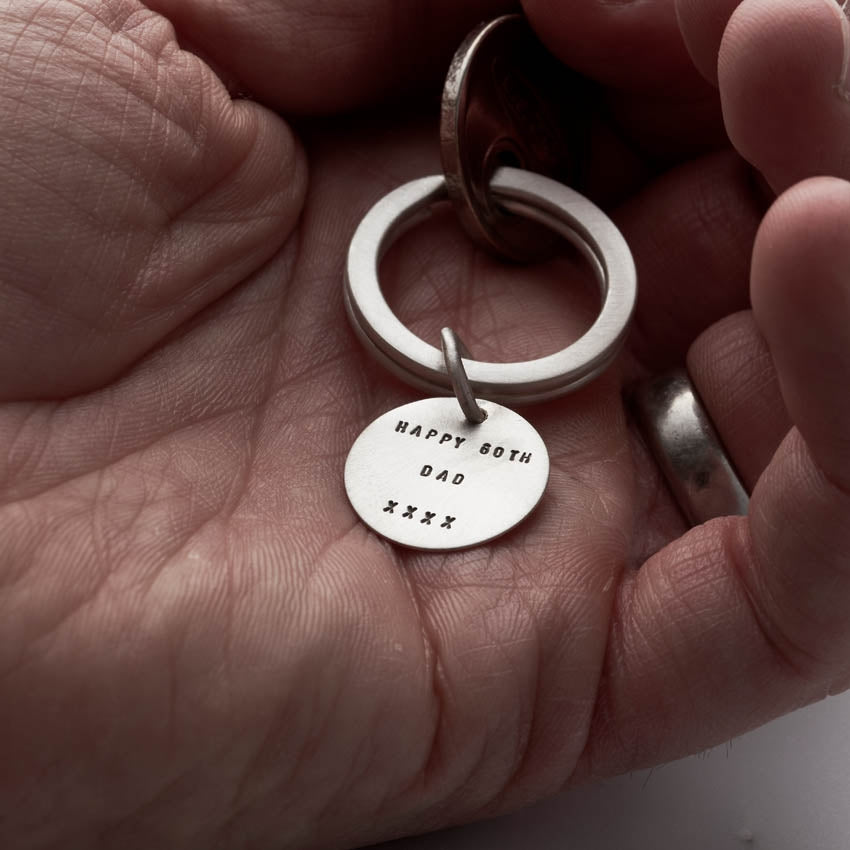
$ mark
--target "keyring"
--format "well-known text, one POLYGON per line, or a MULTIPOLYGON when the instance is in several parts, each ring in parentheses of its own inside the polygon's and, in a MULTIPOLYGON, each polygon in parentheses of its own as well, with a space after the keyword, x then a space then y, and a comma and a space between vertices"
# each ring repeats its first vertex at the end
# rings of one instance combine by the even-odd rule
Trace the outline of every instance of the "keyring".
POLYGON ((484 543, 512 529, 530 513, 542 497, 549 475, 549 456, 540 435, 526 419, 498 402, 524 403, 554 398, 583 386, 609 365, 622 346, 636 299, 636 270, 626 241, 605 214, 584 197, 552 179, 519 169, 501 168, 490 183, 495 202, 511 213, 543 224, 575 245, 592 267, 603 297, 599 317, 580 339, 555 354, 519 363, 494 363, 474 360, 450 327, 442 330, 442 352, 413 334, 390 309, 382 293, 378 273, 382 256, 401 233, 427 216, 432 205, 449 197, 443 176, 418 179, 390 192, 367 213, 351 241, 344 289, 346 307, 356 333, 373 354, 400 378, 437 396, 410 403, 381 415, 358 436, 346 460, 345 487, 351 504, 367 525, 385 538, 405 546, 425 550, 450 551, 484 543))
MULTIPOLYGON (((599 285, 603 303, 599 314, 588 331, 576 341, 554 354, 525 362, 497 363, 463 358, 463 362, 470 384, 477 394, 492 401, 521 404, 543 401, 574 391, 595 378, 609 366, 623 344, 635 304, 637 289, 636 272, 629 246, 615 225, 597 206, 578 193, 552 179, 520 169, 504 167, 495 172, 490 185, 495 200, 508 212, 541 223, 571 242, 590 263, 599 285)), ((439 174, 412 181, 389 193, 368 212, 355 232, 348 254, 344 299, 353 327, 367 347, 400 378, 430 393, 445 394, 453 390, 441 351, 412 333, 391 310, 381 290, 378 267, 386 251, 401 234, 428 214, 430 206, 447 198, 446 178, 439 174)))

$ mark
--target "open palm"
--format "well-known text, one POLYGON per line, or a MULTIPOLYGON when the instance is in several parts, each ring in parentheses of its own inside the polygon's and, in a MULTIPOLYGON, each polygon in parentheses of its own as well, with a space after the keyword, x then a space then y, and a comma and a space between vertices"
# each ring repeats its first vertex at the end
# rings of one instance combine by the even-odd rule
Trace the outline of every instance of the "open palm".
MULTIPOLYGON (((654 763, 713 744, 846 685, 850 458, 848 307, 850 190, 838 179, 809 180, 780 198, 757 233, 767 203, 753 172, 726 143, 717 92, 697 75, 680 41, 673 0, 616 10, 594 3, 527 2, 525 11, 556 53, 602 83, 590 180, 633 246, 642 286, 634 333, 617 366, 582 392, 524 411, 548 444, 553 469, 545 500, 519 529, 490 546, 448 555, 412 553, 386 544, 357 521, 341 484, 345 455, 359 431, 378 414, 417 397, 361 352, 343 314, 342 271, 347 243, 359 218, 386 190, 439 169, 432 92, 451 50, 470 26, 511 6, 500 2, 392 4, 389 0, 236 3, 194 0, 3 0, 0 4, 0 96, 7 119, 0 131, 0 672, 0 844, 17 847, 345 847, 507 810, 581 779, 654 763), (685 357, 733 458, 755 495, 750 519, 719 519, 688 533, 630 423, 621 388, 630 380, 684 363, 685 357), (343 113, 405 90, 407 106, 300 121, 300 142, 277 114, 343 113)), ((839 82, 844 42, 839 9, 821 0, 785 0, 781 23, 772 0, 745 0, 726 32, 720 67, 725 123, 737 147, 779 192, 811 174, 847 176, 848 105, 839 82)), ((568 258, 533 268, 506 268, 474 251, 448 215, 437 215, 394 249, 382 268, 391 299, 410 326, 426 338, 452 323, 480 359, 524 359, 560 348, 585 328, 594 306, 568 258)), ((679 16, 693 59, 710 75, 733 1, 679 2, 679 16)))

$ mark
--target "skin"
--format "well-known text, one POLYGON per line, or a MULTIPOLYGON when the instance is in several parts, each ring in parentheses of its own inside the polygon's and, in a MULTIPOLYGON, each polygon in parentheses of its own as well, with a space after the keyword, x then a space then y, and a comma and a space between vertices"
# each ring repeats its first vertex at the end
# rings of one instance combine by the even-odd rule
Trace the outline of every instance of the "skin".
MULTIPOLYGON (((17 847, 323 848, 352 846, 501 813, 572 784, 668 760, 718 743, 850 684, 850 396, 850 277, 848 157, 847 22, 833 0, 689 0, 622 3, 527 1, 529 19, 556 54, 600 82, 591 188, 611 209, 635 253, 642 288, 633 334, 615 369, 574 396, 524 411, 548 444, 554 467, 545 499, 529 521, 493 545, 450 555, 411 553, 380 541, 355 518, 341 487, 344 458, 356 435, 374 416, 417 397, 363 354, 343 316, 341 280, 346 244, 360 216, 391 187, 438 169, 433 94, 452 49, 477 20, 505 10, 497 1, 395 3, 279 0, 1 0, 0 10, 0 429, 0 845, 17 847), (623 386, 686 360, 731 455, 754 494, 749 518, 722 518, 688 531, 633 430, 623 386)), ((506 268, 475 252, 448 217, 439 215, 406 238, 381 269, 391 300, 411 328, 430 339, 449 320, 479 358, 524 358, 554 350, 579 334, 593 313, 592 297, 562 280, 584 273, 567 258, 529 269, 506 268)))

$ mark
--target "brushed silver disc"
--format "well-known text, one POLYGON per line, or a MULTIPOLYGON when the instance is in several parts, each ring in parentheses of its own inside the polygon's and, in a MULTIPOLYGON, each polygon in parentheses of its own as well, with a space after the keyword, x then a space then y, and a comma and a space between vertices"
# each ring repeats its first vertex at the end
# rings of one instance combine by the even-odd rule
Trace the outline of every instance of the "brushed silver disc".
POLYGON ((490 180, 497 167, 510 163, 580 189, 584 163, 589 149, 589 106, 593 101, 589 83, 565 67, 546 50, 522 15, 510 14, 481 25, 471 33, 456 52, 445 81, 440 132, 442 163, 451 199, 467 232, 481 245, 507 258, 524 262, 542 259, 553 253, 558 245, 552 234, 537 223, 508 215, 490 190, 490 180))
POLYGON ((544 492, 549 477, 549 455, 539 434, 522 416, 499 404, 477 400, 488 416, 482 424, 472 424, 463 416, 456 398, 428 398, 399 407, 379 417, 362 432, 351 449, 345 466, 345 485, 350 502, 365 524, 382 536, 400 545, 423 550, 452 551, 486 543, 513 528, 535 508, 544 492))

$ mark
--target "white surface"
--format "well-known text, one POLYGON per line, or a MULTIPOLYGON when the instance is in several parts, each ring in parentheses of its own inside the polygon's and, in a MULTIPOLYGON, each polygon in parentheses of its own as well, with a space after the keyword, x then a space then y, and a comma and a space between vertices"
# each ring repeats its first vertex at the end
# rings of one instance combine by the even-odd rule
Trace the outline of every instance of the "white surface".
POLYGON ((818 850, 850 850, 850 695, 843 695, 792 714, 707 753, 647 771, 576 790, 509 817, 383 846, 383 850, 584 850, 818 850))

